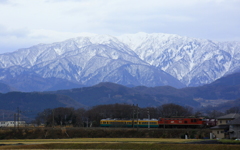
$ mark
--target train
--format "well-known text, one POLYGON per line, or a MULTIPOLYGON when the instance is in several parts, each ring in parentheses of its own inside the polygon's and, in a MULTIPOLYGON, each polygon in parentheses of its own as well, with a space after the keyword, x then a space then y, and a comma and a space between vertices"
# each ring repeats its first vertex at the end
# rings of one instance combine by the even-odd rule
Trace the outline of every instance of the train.
POLYGON ((100 121, 100 127, 131 127, 150 128, 198 128, 211 127, 216 125, 216 119, 212 119, 194 118, 189 118, 191 117, 185 118, 180 118, 174 117, 176 118, 168 118, 150 119, 137 119, 139 120, 133 119, 110 119, 112 118, 102 119, 100 121))
POLYGON ((204 119, 200 118, 159 118, 158 123, 159 127, 166 128, 185 128, 183 127, 191 128, 195 128, 202 127, 206 126, 206 121, 204 119))
POLYGON ((151 128, 158 128, 159 124, 158 126, 158 120, 156 119, 141 119, 137 120, 127 119, 113 119, 107 118, 109 119, 101 119, 100 122, 100 127, 140 127, 145 128, 149 126, 151 128))

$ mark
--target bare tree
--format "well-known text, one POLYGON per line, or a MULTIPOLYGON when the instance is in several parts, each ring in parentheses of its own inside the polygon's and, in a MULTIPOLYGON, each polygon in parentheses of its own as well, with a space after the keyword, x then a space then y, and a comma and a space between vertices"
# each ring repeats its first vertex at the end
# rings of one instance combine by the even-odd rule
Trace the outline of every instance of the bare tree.
POLYGON ((76 116, 74 108, 70 107, 70 108, 59 107, 57 108, 56 108, 52 111, 54 111, 54 120, 57 125, 61 125, 62 127, 62 125, 75 124, 76 122, 76 116))
POLYGON ((76 122, 74 126, 81 127, 85 126, 84 125, 84 122, 86 111, 84 108, 80 108, 76 110, 75 109, 76 122))
POLYGON ((110 104, 106 105, 101 105, 95 106, 87 111, 86 114, 86 115, 88 118, 93 124, 93 126, 99 126, 99 123, 101 119, 110 118, 122 118, 120 119, 127 118, 131 118, 132 116, 132 105, 126 104, 110 104))
POLYGON ((139 113, 139 118, 148 118, 148 113, 150 116, 150 118, 157 118, 155 119, 159 118, 158 109, 155 107, 147 107, 145 108, 140 108, 139 113))
POLYGON ((215 119, 225 114, 220 111, 216 110, 212 110, 208 112, 207 113, 208 117, 210 118, 214 118, 215 119))
POLYGON ((225 111, 225 114, 236 113, 240 113, 240 107, 233 107, 229 108, 229 109, 225 111))
POLYGON ((84 115, 86 111, 84 108, 80 108, 76 110, 73 108, 72 107, 68 108, 62 107, 57 107, 59 108, 50 109, 46 109, 42 112, 38 113, 38 114, 35 118, 34 122, 38 124, 38 125, 43 124, 45 124, 45 126, 59 125, 63 126, 68 125, 78 126, 82 126, 83 123, 82 122, 84 115))
POLYGON ((52 121, 51 122, 52 109, 45 109, 44 111, 37 114, 37 116, 36 116, 34 121, 32 121, 38 125, 43 124, 46 126, 49 126, 50 125, 52 121))
POLYGON ((157 106, 158 113, 160 117, 181 117, 179 116, 183 117, 192 116, 193 114, 193 110, 192 108, 188 106, 184 107, 176 104, 171 103, 169 104, 165 104, 158 107, 157 106))

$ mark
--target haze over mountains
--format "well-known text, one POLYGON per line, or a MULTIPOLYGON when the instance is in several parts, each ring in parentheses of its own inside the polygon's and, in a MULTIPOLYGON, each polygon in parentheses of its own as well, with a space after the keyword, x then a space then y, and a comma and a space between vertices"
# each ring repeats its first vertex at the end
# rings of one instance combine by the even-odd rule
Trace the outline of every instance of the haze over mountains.
MULTIPOLYGON (((48 108, 65 107, 73 107, 77 108, 81 107, 90 108, 97 105, 112 104, 118 103, 133 104, 137 104, 141 107, 156 107, 168 103, 173 103, 184 106, 189 106, 194 108, 194 110, 204 109, 209 110, 226 110, 232 107, 240 106, 240 73, 235 73, 219 79, 210 84, 198 87, 190 87, 179 89, 174 88, 169 86, 149 87, 144 86, 130 87, 108 82, 100 83, 96 85, 89 87, 78 88, 72 89, 47 92, 18 92, 0 93, 0 111, 5 112, 6 115, 8 111, 16 112, 17 108, 26 112, 26 116, 28 111, 33 111, 29 114, 36 114, 48 108), (218 105, 218 107, 212 108, 206 107, 209 105, 214 106, 218 105)), ((12 114, 11 120, 13 118, 12 114)))
POLYGON ((215 42, 208 40, 199 39, 184 37, 176 35, 156 33, 151 34, 141 33, 135 34, 128 34, 117 37, 106 35, 89 35, 71 39, 61 42, 50 44, 41 44, 37 45, 10 53, 0 54, 0 82, 7 84, 7 85, 20 91, 40 91, 64 89, 95 85, 101 82, 111 82, 129 86, 135 86, 142 85, 151 87, 168 85, 173 87, 180 88, 188 86, 198 86, 212 82, 225 75, 240 71, 240 42, 215 42))
POLYGON ((146 86, 128 87, 121 85, 113 83, 106 82, 95 85, 90 87, 86 87, 67 90, 63 90, 48 92, 49 93, 68 96, 86 106, 93 106, 103 104, 126 103, 135 104, 139 104, 140 107, 153 106, 157 106, 168 103, 173 103, 181 105, 188 105, 194 107, 199 107, 205 105, 205 106, 210 105, 215 106, 222 103, 226 102, 230 102, 239 98, 240 98, 240 73, 236 73, 220 78, 212 83, 197 87, 190 87, 179 89, 174 88, 169 86, 147 87, 146 86), (204 102, 207 101, 207 105, 204 102))

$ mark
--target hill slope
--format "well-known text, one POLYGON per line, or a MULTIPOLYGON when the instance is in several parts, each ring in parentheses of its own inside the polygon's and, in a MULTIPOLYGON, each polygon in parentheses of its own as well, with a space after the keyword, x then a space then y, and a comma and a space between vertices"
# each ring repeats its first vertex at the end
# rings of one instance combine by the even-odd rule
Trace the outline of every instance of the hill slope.
POLYGON ((212 105, 214 106, 228 101, 237 100, 240 96, 240 84, 238 79, 240 78, 240 73, 236 73, 231 75, 226 76, 210 84, 198 87, 191 87, 180 89, 178 89, 168 86, 151 87, 139 86, 130 88, 125 86, 107 82, 98 84, 94 86, 75 89, 69 90, 62 90, 53 92, 51 93, 66 95, 85 105, 92 106, 102 104, 119 103, 123 103, 138 104, 142 107, 151 106, 158 106, 167 103, 173 103, 181 105, 189 105, 195 107, 200 107, 202 102, 205 105, 212 105), (235 82, 228 82, 233 80, 238 80, 235 82))
POLYGON ((18 107, 24 111, 34 111, 35 115, 40 111, 47 108, 64 107, 90 107, 98 105, 107 104, 122 103, 135 104, 139 104, 140 107, 157 106, 168 103, 173 103, 185 106, 191 106, 197 108, 204 104, 205 106, 209 105, 213 105, 224 103, 215 109, 227 109, 234 106, 239 106, 240 88, 240 73, 234 73, 236 74, 229 75, 219 79, 216 81, 210 84, 198 87, 178 89, 169 86, 149 87, 142 86, 132 87, 132 88, 117 84, 108 82, 104 82, 90 87, 85 87, 68 90, 63 90, 47 92, 32 92, 30 93, 14 92, 5 93, 5 94, 0 93, 0 108, 1 112, 16 112, 18 107))
POLYGON ((0 93, 5 93, 13 91, 17 91, 17 90, 11 87, 6 84, 2 83, 0 83, 0 93))
POLYGON ((0 92, 0 110, 3 112, 7 111, 6 112, 10 111, 16 113, 18 108, 20 109, 22 114, 26 113, 26 116, 30 116, 32 117, 36 115, 43 110, 48 108, 65 107, 73 107, 77 108, 79 107, 83 107, 85 106, 67 96, 54 94, 41 93, 37 92, 28 93, 16 92, 8 92, 10 93, 2 94, 0 92))

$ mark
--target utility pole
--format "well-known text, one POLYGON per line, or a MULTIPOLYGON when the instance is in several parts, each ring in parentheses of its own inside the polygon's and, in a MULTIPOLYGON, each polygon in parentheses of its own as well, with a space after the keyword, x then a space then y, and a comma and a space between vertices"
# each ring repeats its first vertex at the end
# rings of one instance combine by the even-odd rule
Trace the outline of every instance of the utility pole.
POLYGON ((17 125, 19 130, 19 126, 20 116, 20 111, 18 106, 17 109, 17 125))
POLYGON ((88 127, 88 117, 87 119, 87 129, 88 127))
POLYGON ((54 129, 54 108, 52 111, 53 116, 52 120, 53 118, 52 122, 52 126, 54 129))
POLYGON ((148 131, 150 128, 150 118, 149 109, 147 109, 148 117, 148 131))
POLYGON ((14 113, 14 129, 16 129, 16 113, 14 113))
POLYGON ((134 129, 134 116, 135 112, 134 105, 133 103, 133 118, 132 125, 134 129))
POLYGON ((137 131, 139 127, 138 126, 139 126, 138 123, 138 115, 139 111, 138 104, 135 106, 137 106, 137 131))

